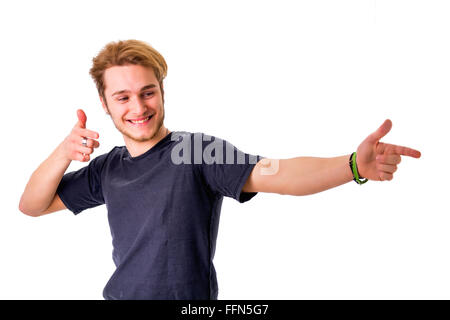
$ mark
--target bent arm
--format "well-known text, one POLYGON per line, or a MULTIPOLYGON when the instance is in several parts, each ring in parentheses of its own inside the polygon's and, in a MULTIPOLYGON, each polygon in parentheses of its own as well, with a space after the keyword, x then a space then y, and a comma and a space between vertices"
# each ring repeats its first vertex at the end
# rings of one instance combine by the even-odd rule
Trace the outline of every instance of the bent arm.
POLYGON ((25 214, 32 216, 38 216, 52 212, 65 209, 64 205, 56 193, 57 188, 61 180, 71 161, 62 155, 61 143, 54 151, 33 173, 29 180, 21 197, 19 205, 19 210, 25 214))
POLYGON ((346 183, 352 181, 353 175, 348 164, 350 153, 348 155, 330 158, 306 157, 299 157, 288 159, 261 159, 255 166, 241 191, 248 192, 261 192, 276 193, 286 195, 293 195, 297 196, 314 194, 346 183))

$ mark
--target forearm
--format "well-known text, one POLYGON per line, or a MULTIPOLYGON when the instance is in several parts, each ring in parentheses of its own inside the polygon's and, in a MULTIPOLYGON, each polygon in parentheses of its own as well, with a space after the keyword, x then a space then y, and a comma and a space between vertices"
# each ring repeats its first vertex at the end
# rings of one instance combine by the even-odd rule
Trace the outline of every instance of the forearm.
POLYGON ((60 182, 71 161, 64 157, 60 144, 44 162, 34 171, 27 184, 21 198, 19 207, 22 212, 33 215, 33 214, 37 214, 45 210, 50 206, 60 182))
POLYGON ((293 195, 307 195, 316 193, 327 190, 346 183, 352 181, 353 176, 348 163, 350 155, 329 158, 307 157, 300 157, 289 159, 283 159, 279 160, 279 170, 277 174, 279 177, 279 193, 293 195))
POLYGON ((299 157, 288 159, 263 159, 257 163, 254 170, 244 186, 243 191, 250 192, 266 192, 298 196, 317 193, 346 183, 352 180, 353 176, 348 162, 350 155, 329 158, 307 157, 299 157))

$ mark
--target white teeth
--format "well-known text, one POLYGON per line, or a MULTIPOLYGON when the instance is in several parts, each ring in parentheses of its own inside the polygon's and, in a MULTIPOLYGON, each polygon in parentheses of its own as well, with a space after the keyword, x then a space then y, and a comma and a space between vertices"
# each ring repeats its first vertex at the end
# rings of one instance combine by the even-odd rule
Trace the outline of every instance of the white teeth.
POLYGON ((131 120, 129 120, 133 123, 138 124, 146 122, 150 117, 151 116, 148 117, 145 119, 137 121, 131 120))

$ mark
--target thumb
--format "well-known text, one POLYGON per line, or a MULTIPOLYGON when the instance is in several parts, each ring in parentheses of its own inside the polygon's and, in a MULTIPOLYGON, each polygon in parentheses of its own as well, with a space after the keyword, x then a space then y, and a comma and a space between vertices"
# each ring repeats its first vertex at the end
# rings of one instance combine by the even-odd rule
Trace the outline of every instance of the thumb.
POLYGON ((78 109, 77 112, 78 121, 77 126, 81 128, 86 128, 86 124, 87 118, 83 110, 82 109, 78 109))
POLYGON ((380 126, 380 127, 367 138, 368 141, 372 143, 376 143, 382 138, 391 130, 392 126, 392 121, 388 119, 380 126))

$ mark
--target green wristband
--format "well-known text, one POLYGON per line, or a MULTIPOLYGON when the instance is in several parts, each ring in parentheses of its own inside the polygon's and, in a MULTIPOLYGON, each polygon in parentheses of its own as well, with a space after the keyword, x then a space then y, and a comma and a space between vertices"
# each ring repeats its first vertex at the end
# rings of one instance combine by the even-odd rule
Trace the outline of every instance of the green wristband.
POLYGON ((365 183, 369 180, 366 178, 360 177, 360 176, 358 172, 356 161, 356 152, 355 152, 350 156, 349 163, 350 167, 353 174, 353 180, 360 185, 365 183), (363 179, 365 180, 360 180, 363 179))

